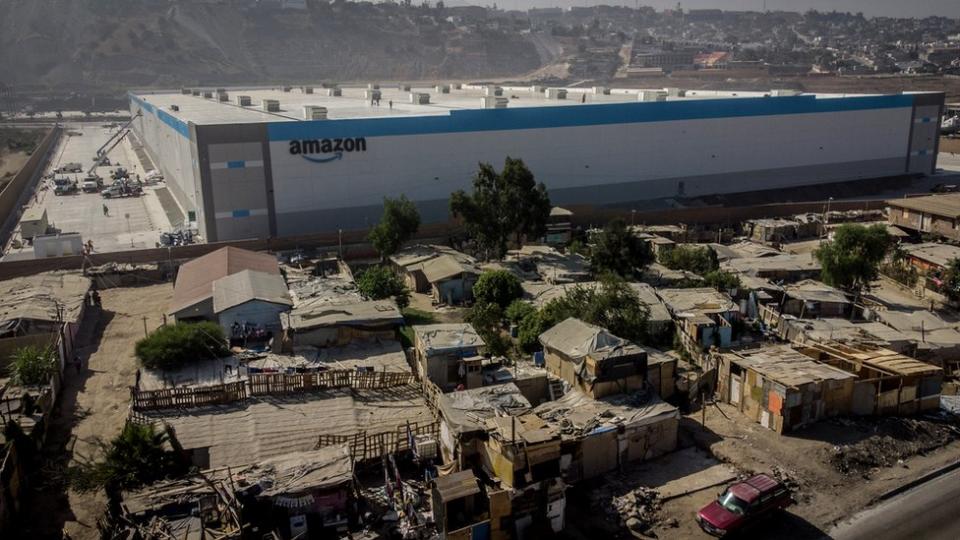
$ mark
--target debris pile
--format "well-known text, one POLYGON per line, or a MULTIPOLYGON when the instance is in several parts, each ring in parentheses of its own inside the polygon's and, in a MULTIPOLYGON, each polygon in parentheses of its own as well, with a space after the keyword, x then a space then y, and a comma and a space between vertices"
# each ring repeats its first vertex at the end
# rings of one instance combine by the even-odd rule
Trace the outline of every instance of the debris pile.
POLYGON ((659 492, 655 489, 640 486, 636 487, 629 487, 609 475, 603 483, 603 487, 591 492, 590 499, 592 510, 605 516, 607 520, 619 526, 625 527, 634 533, 647 533, 659 520, 659 513, 661 506, 659 492))
POLYGON ((845 424, 849 423, 858 428, 863 433, 872 433, 856 443, 835 446, 829 457, 830 463, 839 471, 846 474, 861 474, 866 475, 873 469, 892 466, 906 458, 942 447, 960 438, 960 430, 956 424, 956 420, 949 416, 928 416, 918 418, 897 418, 842 420, 845 424))

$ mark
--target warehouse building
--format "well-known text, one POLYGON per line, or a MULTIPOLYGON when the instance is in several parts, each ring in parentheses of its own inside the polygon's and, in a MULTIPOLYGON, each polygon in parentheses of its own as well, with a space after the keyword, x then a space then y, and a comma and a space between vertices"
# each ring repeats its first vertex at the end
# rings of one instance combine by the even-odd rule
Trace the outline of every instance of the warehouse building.
POLYGON ((479 161, 500 166, 506 156, 522 158, 548 189, 554 204, 603 205, 643 200, 774 189, 802 185, 933 173, 937 150, 937 122, 945 99, 942 93, 882 95, 809 95, 787 91, 733 92, 583 88, 504 87, 457 85, 438 91, 401 85, 391 88, 367 87, 300 89, 217 89, 130 93, 133 128, 167 179, 168 187, 188 220, 194 222, 207 241, 286 236, 365 228, 379 220, 383 198, 404 194, 418 204, 424 223, 447 221, 449 193, 468 188, 479 161))

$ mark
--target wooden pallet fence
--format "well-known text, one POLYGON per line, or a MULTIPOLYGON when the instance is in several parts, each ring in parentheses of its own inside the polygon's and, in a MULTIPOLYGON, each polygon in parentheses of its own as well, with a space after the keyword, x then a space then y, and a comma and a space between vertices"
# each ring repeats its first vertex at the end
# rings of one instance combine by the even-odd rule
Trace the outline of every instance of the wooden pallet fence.
POLYGON ((247 390, 245 382, 239 381, 209 386, 177 388, 154 390, 143 390, 131 389, 131 398, 132 408, 136 411, 143 411, 163 409, 191 408, 214 404, 224 404, 246 399, 247 395, 247 390))
MULTIPOLYGON (((410 450, 407 434, 407 426, 399 426, 396 430, 372 434, 361 431, 351 435, 320 435, 317 448, 345 443, 349 444, 351 455, 355 462, 374 460, 379 460, 383 455, 410 450)), ((439 433, 439 422, 433 422, 426 424, 410 424, 410 430, 415 436, 428 434, 436 437, 439 433)))
POLYGON ((250 379, 250 395, 271 395, 297 393, 340 388, 371 389, 382 389, 411 384, 414 380, 412 374, 397 372, 360 372, 353 370, 333 370, 329 371, 289 374, 251 374, 250 379))

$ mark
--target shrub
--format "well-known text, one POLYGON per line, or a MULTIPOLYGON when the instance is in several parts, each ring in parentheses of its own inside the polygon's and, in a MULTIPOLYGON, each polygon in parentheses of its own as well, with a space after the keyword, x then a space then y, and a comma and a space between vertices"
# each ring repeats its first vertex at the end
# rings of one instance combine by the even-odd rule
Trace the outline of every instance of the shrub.
POLYGON ((195 360, 225 357, 229 355, 225 336, 220 326, 211 322, 204 321, 195 323, 180 323, 162 327, 149 336, 138 341, 135 347, 135 354, 144 367, 156 369, 176 369, 195 360))
POLYGON ((670 250, 663 252, 659 257, 661 264, 673 270, 684 270, 698 274, 702 276, 719 268, 719 262, 715 251, 708 246, 702 246, 680 245, 670 250))
POLYGON ((476 303, 490 303, 495 304, 502 308, 506 308, 514 300, 523 296, 523 290, 519 278, 505 270, 485 271, 473 286, 473 295, 476 303))
POLYGON ((385 266, 373 266, 364 271, 356 281, 358 288, 363 295, 373 300, 378 300, 390 297, 394 298, 398 306, 402 309, 408 307, 410 300, 410 292, 397 274, 385 266))
POLYGON ((167 448, 168 444, 172 439, 166 430, 157 433, 152 425, 127 423, 119 435, 108 444, 98 443, 104 456, 101 461, 71 466, 68 472, 71 486, 79 492, 89 492, 104 488, 115 490, 136 488, 153 482, 185 473, 186 469, 177 453, 167 448))
POLYGON ((540 349, 539 335, 546 331, 551 325, 541 312, 535 310, 530 312, 520 321, 518 331, 518 341, 520 348, 527 352, 531 352, 540 349))
POLYGON ((704 281, 706 285, 714 288, 720 291, 726 291, 740 287, 741 283, 740 278, 736 275, 727 271, 715 270, 704 275, 704 281))
POLYGON ((53 349, 49 347, 41 347, 34 345, 29 345, 15 350, 11 355, 11 373, 14 384, 23 386, 42 385, 48 383, 56 368, 56 360, 53 349))
POLYGON ((653 262, 653 254, 646 242, 634 235, 622 219, 615 219, 608 223, 604 228, 594 239, 594 243, 591 249, 590 258, 591 269, 594 274, 614 273, 620 276, 629 276, 653 262))

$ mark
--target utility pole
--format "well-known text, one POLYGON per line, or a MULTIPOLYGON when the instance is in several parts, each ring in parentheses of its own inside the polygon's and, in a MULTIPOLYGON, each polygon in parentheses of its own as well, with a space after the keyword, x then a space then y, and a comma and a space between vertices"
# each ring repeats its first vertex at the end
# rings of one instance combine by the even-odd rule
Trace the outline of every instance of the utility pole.
POLYGON ((145 337, 148 337, 147 321, 147 317, 145 316, 142 317, 144 330, 145 337))

